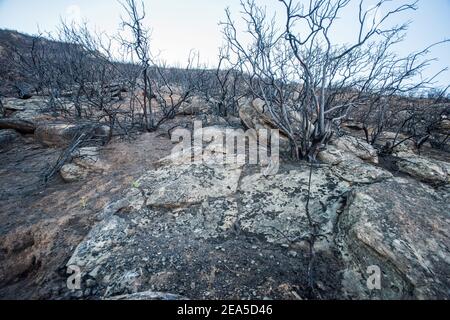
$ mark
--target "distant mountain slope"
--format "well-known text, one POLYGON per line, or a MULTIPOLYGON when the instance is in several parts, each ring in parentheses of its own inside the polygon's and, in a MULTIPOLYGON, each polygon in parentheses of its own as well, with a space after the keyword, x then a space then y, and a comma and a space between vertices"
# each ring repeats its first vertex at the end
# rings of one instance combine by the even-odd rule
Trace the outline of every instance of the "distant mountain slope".
POLYGON ((20 90, 32 90, 34 86, 34 81, 31 68, 29 74, 25 68, 32 65, 32 52, 40 50, 46 54, 59 49, 63 46, 70 46, 70 44, 50 40, 43 37, 30 35, 11 30, 0 29, 0 94, 7 96, 17 96, 20 90))

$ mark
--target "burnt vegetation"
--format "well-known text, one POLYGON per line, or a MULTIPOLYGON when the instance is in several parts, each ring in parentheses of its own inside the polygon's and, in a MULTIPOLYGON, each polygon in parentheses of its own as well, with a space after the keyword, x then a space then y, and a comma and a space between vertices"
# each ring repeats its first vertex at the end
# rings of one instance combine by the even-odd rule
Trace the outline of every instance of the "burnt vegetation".
POLYGON ((276 128, 288 143, 288 152, 282 155, 292 161, 308 160, 310 167, 308 192, 305 211, 310 232, 295 241, 305 242, 308 247, 308 290, 311 298, 318 298, 315 281, 315 246, 325 235, 310 206, 311 182, 318 154, 325 149, 333 137, 353 134, 376 148, 380 156, 390 157, 401 144, 410 143, 420 152, 424 149, 445 153, 450 151, 450 86, 436 89, 436 79, 446 68, 428 77, 427 68, 436 60, 429 55, 434 46, 449 45, 447 39, 405 56, 397 54, 396 49, 406 37, 409 22, 394 25, 394 17, 417 9, 417 1, 393 6, 389 0, 380 0, 374 7, 366 8, 364 1, 357 1, 356 28, 351 29, 353 41, 345 44, 336 43, 334 35, 339 20, 353 1, 347 0, 274 1, 279 11, 275 16, 252 0, 241 0, 241 11, 238 16, 226 8, 223 20, 219 23, 223 37, 223 44, 218 51, 218 65, 212 68, 201 64, 198 52, 192 51, 182 65, 168 65, 152 45, 150 28, 145 25, 146 9, 143 2, 136 0, 122 0, 122 21, 115 35, 92 32, 87 24, 76 25, 62 21, 56 33, 31 36, 8 30, 0 30, 0 129, 13 129, 24 134, 34 133, 37 125, 31 121, 8 117, 11 112, 3 102, 12 97, 26 100, 38 97, 44 101, 40 108, 59 122, 74 125, 70 141, 58 158, 42 175, 42 185, 48 184, 79 148, 106 144, 117 136, 130 139, 139 133, 156 131, 179 115, 214 116, 228 123, 238 120, 239 124, 252 130, 241 113, 250 100, 255 108, 254 114, 264 117, 266 128, 276 128))
POLYGON ((56 34, 42 34, 29 36, 5 30, 1 32, 2 52, 2 95, 26 99, 36 95, 47 97, 49 110, 71 121, 83 120, 106 125, 110 128, 110 135, 126 135, 136 130, 154 131, 168 119, 173 119, 195 96, 204 99, 211 108, 206 111, 222 117, 237 116, 242 98, 262 99, 274 125, 290 140, 292 157, 296 159, 313 159, 318 149, 350 122, 350 128, 362 130, 366 142, 376 145, 385 130, 397 132, 399 137, 391 146, 386 146, 385 151, 406 139, 413 141, 419 148, 429 141, 435 148, 446 148, 449 137, 438 130, 443 121, 448 121, 448 88, 433 88, 435 78, 444 70, 431 77, 423 77, 423 72, 434 59, 428 56, 432 47, 443 44, 446 40, 405 56, 398 56, 393 49, 405 38, 408 24, 392 25, 390 21, 394 15, 417 9, 416 3, 403 4, 397 7, 387 6, 387 1, 380 1, 376 6, 365 10, 361 1, 357 18, 359 27, 355 32, 354 42, 344 45, 333 43, 332 36, 336 22, 351 1, 332 1, 316 0, 304 5, 291 1, 279 1, 283 13, 274 18, 252 0, 242 1, 241 24, 237 23, 228 9, 221 24, 225 44, 220 48, 217 69, 211 70, 199 64, 195 51, 186 59, 186 66, 168 66, 160 56, 154 56, 150 41, 150 31, 143 23, 146 13, 143 3, 133 0, 127 0, 121 3, 125 12, 119 33, 114 37, 91 32, 87 25, 76 25, 62 22, 56 34), (380 12, 384 12, 384 16, 373 18, 380 12))

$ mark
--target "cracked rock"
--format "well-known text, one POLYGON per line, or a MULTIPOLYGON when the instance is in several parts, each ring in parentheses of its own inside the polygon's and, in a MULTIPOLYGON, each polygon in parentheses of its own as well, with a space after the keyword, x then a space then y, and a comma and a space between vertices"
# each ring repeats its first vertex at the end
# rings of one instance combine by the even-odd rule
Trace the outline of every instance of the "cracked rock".
POLYGON ((382 299, 447 299, 450 292, 450 261, 449 257, 450 247, 449 231, 450 227, 450 206, 433 189, 414 181, 398 178, 391 180, 359 188, 354 191, 345 211, 340 218, 338 226, 338 242, 348 267, 344 273, 343 290, 347 297, 361 299, 375 298, 382 299), (366 281, 369 275, 366 270, 372 266, 380 267, 381 275, 381 290, 369 290, 366 281))

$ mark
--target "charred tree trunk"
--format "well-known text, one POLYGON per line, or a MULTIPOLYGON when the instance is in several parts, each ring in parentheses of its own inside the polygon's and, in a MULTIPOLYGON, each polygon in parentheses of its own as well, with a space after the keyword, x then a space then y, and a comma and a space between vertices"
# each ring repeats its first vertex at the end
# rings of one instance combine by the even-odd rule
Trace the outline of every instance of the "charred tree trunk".
POLYGON ((28 121, 16 119, 0 119, 0 130, 3 129, 12 129, 25 134, 33 134, 36 129, 36 125, 33 123, 28 121))

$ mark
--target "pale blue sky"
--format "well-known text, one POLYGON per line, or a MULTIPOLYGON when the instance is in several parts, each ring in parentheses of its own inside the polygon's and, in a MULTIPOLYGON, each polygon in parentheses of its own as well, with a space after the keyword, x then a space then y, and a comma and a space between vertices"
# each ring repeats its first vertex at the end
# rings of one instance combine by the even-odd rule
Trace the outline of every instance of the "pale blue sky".
MULTIPOLYGON (((239 8, 239 0, 144 0, 148 13, 147 23, 152 29, 153 48, 162 51, 161 56, 169 63, 185 62, 190 49, 195 49, 200 52, 201 60, 211 64, 215 63, 217 55, 217 48, 221 45, 222 38, 218 22, 224 18, 224 9, 229 6, 237 19, 239 8)), ((96 29, 114 33, 119 25, 122 10, 119 4, 114 0, 0 0, 0 28, 12 29, 31 34, 36 33, 39 28, 44 31, 54 31, 60 17, 78 20, 83 19, 89 21, 96 29)), ((434 42, 450 38, 450 0, 420 0, 418 11, 404 15, 399 18, 413 21, 406 41, 398 50, 402 54, 423 48, 434 42)), ((430 73, 444 67, 450 67, 450 44, 445 44, 433 50, 432 55, 440 60, 432 66, 430 73)), ((347 36, 352 28, 352 24, 343 19, 347 23, 342 25, 337 33, 339 41, 350 41, 347 36)), ((267 6, 271 10, 275 11, 281 8, 277 0, 257 0, 259 4, 267 6)), ((450 71, 438 78, 441 86, 450 84, 450 71)), ((376 0, 367 0, 367 5, 374 5, 376 0)), ((393 0, 394 4, 401 1, 393 0)))

